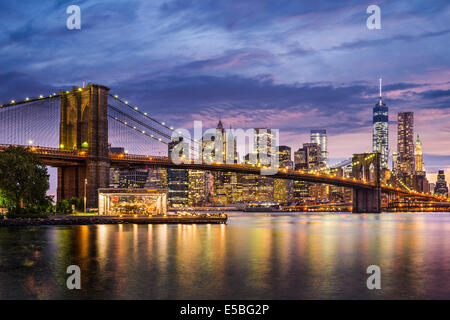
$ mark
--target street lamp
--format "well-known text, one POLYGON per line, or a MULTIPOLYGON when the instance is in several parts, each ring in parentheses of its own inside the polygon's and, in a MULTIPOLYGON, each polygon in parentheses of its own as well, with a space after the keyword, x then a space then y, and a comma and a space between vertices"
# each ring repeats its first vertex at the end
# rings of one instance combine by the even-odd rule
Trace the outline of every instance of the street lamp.
POLYGON ((86 213, 86 193, 87 185, 88 181, 86 177, 85 179, 84 188, 84 213, 86 213))

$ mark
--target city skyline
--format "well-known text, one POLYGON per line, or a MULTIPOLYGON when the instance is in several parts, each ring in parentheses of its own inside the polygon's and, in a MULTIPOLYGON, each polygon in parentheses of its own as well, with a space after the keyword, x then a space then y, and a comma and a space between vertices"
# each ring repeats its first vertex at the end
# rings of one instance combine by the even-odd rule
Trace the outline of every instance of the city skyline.
POLYGON ((450 133, 448 129, 450 56, 446 45, 450 32, 440 21, 445 21, 450 12, 448 2, 438 1, 426 5, 404 1, 394 3, 376 1, 382 8, 382 30, 368 30, 365 25, 367 3, 353 0, 347 4, 335 3, 298 5, 294 3, 279 9, 272 4, 244 1, 237 5, 219 1, 209 6, 198 3, 184 5, 180 2, 131 3, 122 1, 107 5, 98 1, 81 1, 80 5, 83 16, 81 30, 70 31, 65 28, 65 5, 58 3, 33 4, 1 3, 5 31, 1 39, 2 71, 0 78, 4 84, 0 89, 0 101, 22 100, 24 93, 31 96, 48 93, 49 88, 81 86, 82 81, 107 84, 115 92, 174 126, 191 128, 194 120, 202 120, 213 129, 220 114, 227 126, 251 128, 265 127, 281 129, 280 145, 287 145, 296 150, 308 141, 311 128, 327 129, 329 164, 348 157, 353 153, 372 150, 372 108, 378 94, 376 79, 384 78, 383 99, 391 110, 389 146, 396 146, 396 124, 394 115, 401 111, 415 111, 416 131, 421 137, 426 170, 432 181, 438 170, 450 168, 450 133), (416 17, 421 18, 421 29, 416 28, 416 17), (126 30, 127 37, 123 38, 123 32, 114 33, 110 30, 126 30), (11 56, 14 51, 23 52, 20 56, 11 56), (95 38, 96 49, 90 45, 95 38), (51 42, 46 40, 47 35, 53 37, 51 42))

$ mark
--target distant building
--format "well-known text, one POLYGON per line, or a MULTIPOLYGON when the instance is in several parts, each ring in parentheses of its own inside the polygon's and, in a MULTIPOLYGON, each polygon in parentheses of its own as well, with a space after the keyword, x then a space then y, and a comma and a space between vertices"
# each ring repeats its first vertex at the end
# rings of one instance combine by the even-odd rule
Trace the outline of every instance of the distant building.
POLYGON ((415 182, 414 189, 418 191, 426 193, 430 192, 430 188, 429 183, 426 177, 425 167, 423 161, 423 159, 422 144, 420 140, 419 135, 417 135, 415 146, 414 156, 415 158, 415 179, 414 184, 415 182))
MULTIPOLYGON (((135 189, 144 188, 147 182, 149 172, 148 169, 142 169, 110 168, 110 188, 118 188, 135 189)), ((119 154, 124 154, 126 150, 122 147, 110 147, 109 150, 110 153, 119 154)))
POLYGON ((188 170, 188 202, 190 206, 199 206, 203 205, 206 201, 206 194, 207 196, 206 187, 207 189, 206 180, 206 175, 205 171, 199 170, 188 170))
MULTIPOLYGON (((311 171, 318 170, 321 165, 321 149, 318 144, 314 143, 305 143, 302 148, 298 149, 294 154, 294 162, 295 170, 300 170, 311 171)), ((294 181, 293 192, 293 197, 295 202, 301 202, 305 200, 310 197, 311 191, 315 191, 316 187, 313 186, 313 185, 303 181, 294 181)))
MULTIPOLYGON (((292 197, 293 181, 284 179, 274 179, 273 194, 274 192, 274 200, 280 203, 289 203, 292 197)), ((279 146, 278 150, 279 168, 293 169, 291 157, 291 148, 287 146, 279 146)))
POLYGON ((398 152, 396 151, 395 150, 392 154, 392 169, 396 174, 398 171, 398 152))
POLYGON ((145 186, 145 188, 154 189, 167 189, 167 169, 165 168, 150 168, 149 171, 147 182, 145 186))
POLYGON ((418 134, 416 140, 415 145, 415 149, 414 153, 415 161, 415 170, 417 173, 421 172, 425 172, 424 164, 423 161, 422 144, 420 140, 419 136, 418 134))
POLYGON ((398 153, 397 164, 397 173, 404 181, 408 186, 413 187, 413 177, 415 173, 414 139, 414 112, 399 112, 398 115, 398 128, 397 143, 398 141, 397 149, 398 153))
MULTIPOLYGON (((224 205, 241 201, 241 184, 238 178, 238 174, 233 172, 224 172, 218 171, 212 173, 213 179, 213 187, 211 191, 211 195, 210 200, 215 203, 224 205)), ((231 128, 228 131, 224 129, 223 123, 219 120, 216 130, 215 136, 210 139, 215 141, 215 148, 213 154, 217 152, 222 152, 222 161, 226 163, 237 163, 238 157, 235 137, 233 135, 231 128), (222 143, 219 142, 221 138, 222 143)))
POLYGON ((320 157, 321 166, 325 167, 327 163, 327 134, 326 130, 322 129, 323 130, 311 130, 310 135, 310 142, 313 143, 317 144, 320 148, 321 152, 321 159, 320 157))
POLYGON ((448 194, 448 188, 447 183, 445 177, 444 171, 443 170, 439 170, 437 177, 436 183, 434 189, 434 194, 443 195, 447 196, 448 194))
MULTIPOLYGON (((168 198, 169 206, 174 207, 184 207, 188 205, 188 191, 189 177, 188 170, 182 169, 168 168, 167 171, 168 198)), ((175 146, 182 140, 181 136, 178 140, 174 140, 168 144, 168 154, 170 155, 175 146)), ((181 153, 179 156, 182 157, 181 153)))
POLYGON ((382 99, 381 79, 380 77, 379 98, 377 103, 373 109, 373 152, 379 152, 381 155, 381 166, 385 168, 388 166, 388 162, 389 152, 388 154, 389 147, 388 142, 389 144, 388 108, 382 99))

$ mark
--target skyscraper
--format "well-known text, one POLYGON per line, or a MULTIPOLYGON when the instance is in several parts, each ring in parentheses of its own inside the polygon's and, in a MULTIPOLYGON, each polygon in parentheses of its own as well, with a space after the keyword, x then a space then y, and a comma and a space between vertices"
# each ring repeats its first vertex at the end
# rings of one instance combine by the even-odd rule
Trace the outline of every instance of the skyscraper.
MULTIPOLYGON (((188 170, 182 169, 168 168, 167 171, 168 197, 168 202, 171 207, 183 207, 188 205, 188 180, 189 176, 188 174, 188 170)), ((175 147, 182 139, 180 136, 179 140, 174 140, 168 144, 168 154, 170 155, 172 151, 175 147)))
MULTIPOLYGON (((320 168, 321 151, 320 147, 315 143, 305 143, 302 148, 298 149, 294 154, 295 170, 303 170, 307 171, 316 170, 320 168)), ((294 181, 293 192, 294 200, 298 202, 305 200, 310 194, 310 184, 306 182, 302 181, 294 181)))
POLYGON ((373 152, 379 152, 381 155, 381 167, 387 168, 388 164, 388 143, 389 139, 388 130, 388 108, 382 99, 382 80, 380 77, 379 82, 379 98, 378 102, 373 109, 373 152))
MULTIPOLYGON (((274 200, 280 203, 286 203, 290 202, 292 193, 293 181, 284 179, 274 179, 274 200)), ((278 151, 279 167, 282 168, 292 169, 291 148, 287 146, 279 146, 278 151)))
POLYGON ((419 136, 418 134, 416 139, 415 146, 414 154, 415 158, 415 169, 416 173, 423 172, 425 171, 424 167, 423 158, 422 148, 422 144, 420 140, 419 136))
POLYGON ((415 183, 414 187, 416 191, 428 193, 430 190, 429 183, 426 177, 425 167, 424 166, 423 159, 422 144, 420 140, 419 135, 417 135, 415 146, 414 154, 415 160, 415 183))
POLYGON ((320 148, 321 152, 321 166, 325 167, 327 162, 327 134, 326 130, 322 129, 323 130, 311 130, 310 135, 310 142, 313 143, 317 144, 320 148))
POLYGON ((445 195, 445 197, 448 193, 448 188, 447 183, 445 179, 445 175, 443 170, 439 170, 438 174, 437 179, 434 190, 434 193, 440 195, 445 195))
POLYGON ((414 138, 413 134, 414 128, 414 112, 399 112, 398 115, 398 126, 397 143, 398 141, 397 149, 398 153, 397 164, 397 174, 402 177, 405 183, 411 187, 413 186, 413 177, 415 173, 414 143, 414 138))

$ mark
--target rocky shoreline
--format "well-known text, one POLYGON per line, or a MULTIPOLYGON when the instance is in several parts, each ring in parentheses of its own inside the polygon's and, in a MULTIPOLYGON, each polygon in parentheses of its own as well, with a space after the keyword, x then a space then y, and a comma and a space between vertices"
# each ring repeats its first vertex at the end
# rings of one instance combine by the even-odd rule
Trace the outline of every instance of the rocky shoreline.
POLYGON ((202 216, 196 216, 182 217, 176 216, 154 217, 113 217, 91 216, 70 216, 52 217, 45 219, 39 218, 35 219, 27 218, 0 219, 0 227, 5 226, 38 226, 51 225, 56 226, 79 225, 119 224, 223 224, 227 222, 227 215, 217 216, 212 217, 202 216))

